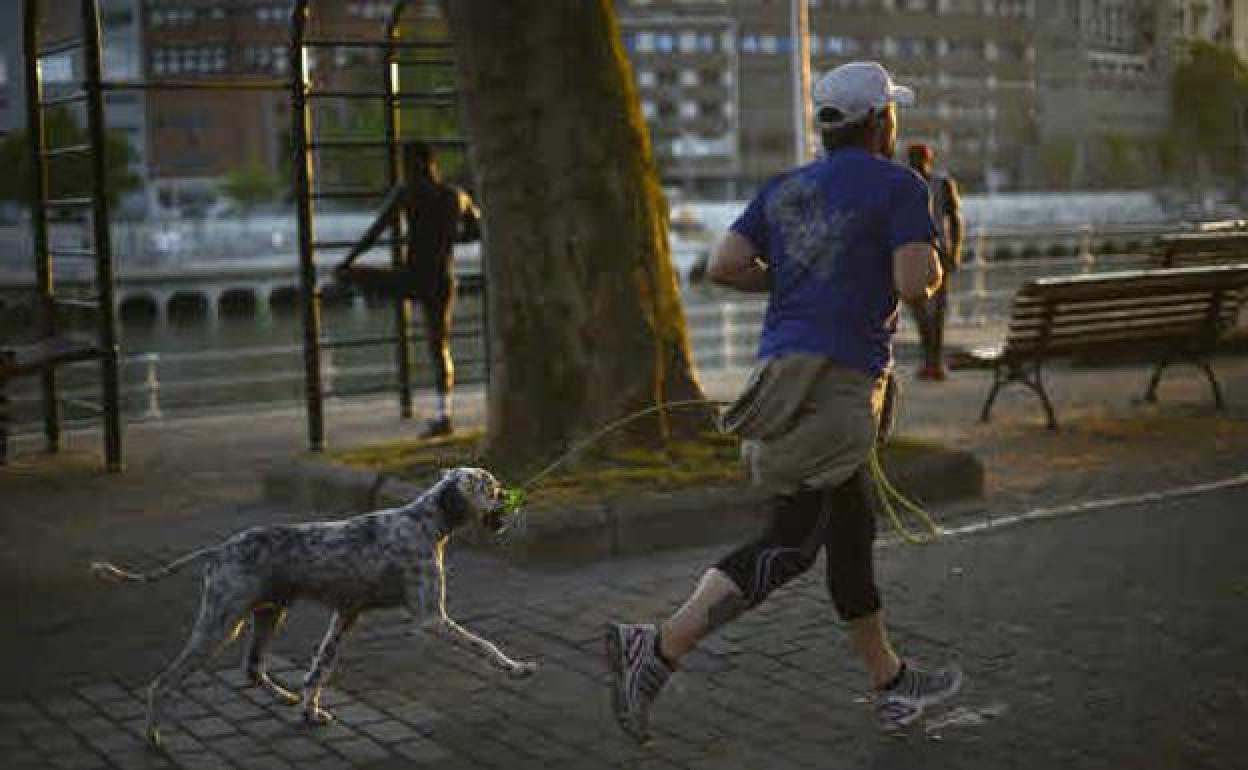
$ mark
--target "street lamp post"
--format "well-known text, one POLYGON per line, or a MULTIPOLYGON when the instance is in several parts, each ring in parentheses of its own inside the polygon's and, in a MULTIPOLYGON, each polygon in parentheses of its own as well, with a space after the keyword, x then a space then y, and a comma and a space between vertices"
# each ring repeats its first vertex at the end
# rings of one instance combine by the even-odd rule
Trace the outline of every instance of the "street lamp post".
POLYGON ((812 121, 810 101, 811 81, 809 46, 809 12, 807 0, 790 0, 791 67, 793 96, 794 165, 802 165, 813 157, 811 142, 811 127, 812 121))

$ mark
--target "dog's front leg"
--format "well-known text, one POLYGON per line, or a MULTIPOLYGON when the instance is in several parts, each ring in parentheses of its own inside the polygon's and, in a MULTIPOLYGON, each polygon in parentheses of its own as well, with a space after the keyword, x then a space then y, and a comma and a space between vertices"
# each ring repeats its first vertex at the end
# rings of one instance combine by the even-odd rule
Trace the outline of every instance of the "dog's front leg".
POLYGON ((480 657, 484 658, 496 667, 504 671, 514 678, 526 678, 536 673, 539 665, 535 662, 522 662, 511 659, 493 643, 472 633, 444 614, 434 626, 435 634, 459 648, 465 649, 480 657))
POLYGON ((426 567, 411 575, 405 594, 409 608, 422 631, 485 659, 514 678, 526 678, 537 671, 538 665, 532 662, 519 662, 511 659, 492 643, 470 632, 451 619, 446 612, 446 585, 443 555, 443 549, 439 547, 426 567))

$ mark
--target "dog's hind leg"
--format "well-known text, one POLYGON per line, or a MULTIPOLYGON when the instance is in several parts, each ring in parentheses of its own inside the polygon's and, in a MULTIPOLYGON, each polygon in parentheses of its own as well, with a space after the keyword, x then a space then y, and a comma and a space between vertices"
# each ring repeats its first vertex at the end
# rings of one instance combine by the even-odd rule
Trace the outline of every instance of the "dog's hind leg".
POLYGON ((161 741, 159 725, 164 697, 169 689, 177 686, 188 673, 201 666, 226 644, 237 636, 242 624, 242 614, 247 606, 242 602, 225 598, 210 576, 205 576, 204 589, 198 616, 186 645, 170 666, 153 681, 148 690, 148 705, 145 732, 149 745, 159 749, 161 741))
POLYGON ((286 605, 270 604, 262 604, 252 609, 252 634, 244 658, 244 670, 250 681, 268 691, 280 701, 288 705, 294 705, 300 703, 300 696, 273 679, 268 669, 269 659, 269 649, 274 637, 284 621, 287 611, 286 605))
POLYGON ((333 721, 333 715, 319 707, 321 688, 331 672, 344 637, 356 623, 359 615, 357 611, 340 611, 334 612, 329 628, 318 649, 311 668, 305 678, 303 688, 303 699, 306 722, 323 726, 333 721))

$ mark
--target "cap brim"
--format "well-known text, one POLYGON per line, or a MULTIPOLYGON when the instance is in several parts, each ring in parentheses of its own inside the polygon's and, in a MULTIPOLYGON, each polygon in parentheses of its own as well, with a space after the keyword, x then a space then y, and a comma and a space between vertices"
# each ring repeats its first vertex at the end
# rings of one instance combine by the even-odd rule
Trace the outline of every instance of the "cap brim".
POLYGON ((892 84, 890 93, 891 101, 900 106, 907 107, 912 107, 915 103, 915 93, 910 87, 892 84))

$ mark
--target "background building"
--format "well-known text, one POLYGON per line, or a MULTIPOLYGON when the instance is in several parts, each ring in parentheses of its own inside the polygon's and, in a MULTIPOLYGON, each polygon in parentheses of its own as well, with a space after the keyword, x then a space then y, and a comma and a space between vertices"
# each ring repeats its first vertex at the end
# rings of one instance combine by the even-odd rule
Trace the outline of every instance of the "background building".
MULTIPOLYGON (((792 36, 789 1, 735 0, 684 2, 677 0, 626 0, 619 3, 626 46, 634 62, 645 111, 667 183, 694 194, 739 197, 793 161, 792 36), (693 132, 714 143, 718 153, 704 152, 695 165, 688 156, 693 145, 681 139, 693 132), (723 100, 716 110, 715 96, 723 100)), ((1028 184, 1025 147, 1036 143, 1033 118, 1035 53, 1030 36, 1035 4, 1021 0, 809 0, 811 78, 854 58, 879 60, 919 92, 919 104, 902 120, 902 141, 920 140, 934 143, 943 165, 951 169, 972 189, 1001 189, 1028 184)))
MULTIPOLYGON (((934 144, 940 166, 951 171, 968 191, 1099 188, 1109 186, 1146 186, 1156 182, 1159 150, 1169 126, 1170 74, 1185 41, 1201 39, 1233 46, 1248 59, 1248 0, 808 0, 812 77, 852 59, 878 59, 918 92, 918 105, 903 118, 901 140, 934 144)), ((617 0, 621 31, 665 183, 696 198, 740 198, 793 161, 792 0, 617 0)), ((186 91, 154 90, 108 93, 108 124, 124 132, 136 155, 136 170, 154 208, 206 206, 229 174, 250 166, 284 179, 289 153, 289 96, 285 90, 186 91)), ((106 77, 113 80, 285 81, 289 76, 288 34, 292 0, 101 0, 106 77)), ((25 124, 21 53, 21 1, 0 2, 0 134, 25 124)), ((316 0, 312 33, 341 38, 376 40, 392 4, 386 0, 316 0)), ((364 49, 310 49, 309 73, 318 88, 380 81, 377 53, 364 49)), ((360 104, 326 101, 317 109, 317 126, 368 132, 360 104)), ((75 31, 78 0, 46 0, 49 40, 75 31)), ((45 60, 44 77, 50 93, 73 86, 81 64, 68 54, 45 60)), ((407 18, 436 15, 436 2, 411 2, 407 18)), ((332 181, 334 170, 318 167, 318 178, 332 181)))

